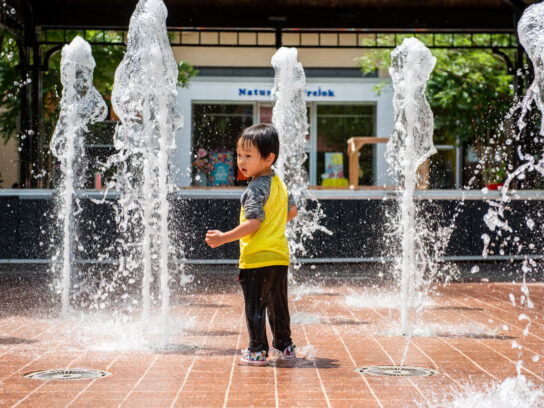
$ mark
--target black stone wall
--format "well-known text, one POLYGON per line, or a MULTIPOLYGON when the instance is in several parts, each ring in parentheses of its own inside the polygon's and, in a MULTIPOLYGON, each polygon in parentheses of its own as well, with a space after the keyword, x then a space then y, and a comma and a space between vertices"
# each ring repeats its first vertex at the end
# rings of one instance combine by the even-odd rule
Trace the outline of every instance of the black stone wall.
MULTIPOLYGON (((484 225, 483 217, 490 205, 482 200, 468 200, 463 203, 455 200, 418 201, 418 206, 421 216, 426 218, 432 234, 440 227, 449 225, 455 216, 455 226, 445 253, 446 256, 481 256, 483 246, 481 237, 485 232, 490 236, 493 244, 490 248, 497 256, 502 248, 504 255, 538 255, 543 253, 544 244, 541 218, 544 210, 542 201, 513 201, 507 205, 506 215, 512 230, 510 241, 504 241, 505 235, 499 236, 484 225), (516 236, 524 245, 520 251, 517 244, 500 247, 503 242, 511 243, 516 236), (534 219, 535 224, 532 230, 526 224, 527 217, 534 219)), ((365 258, 386 257, 399 246, 398 234, 387 235, 386 213, 394 213, 397 204, 394 200, 368 199, 324 199, 319 201, 326 216, 322 223, 334 233, 330 235, 319 232, 307 243, 308 257, 323 258, 365 258)), ((10 196, 2 195, 0 199, 0 260, 49 259, 61 240, 59 230, 55 227, 54 200, 50 198, 31 198, 16 195, 10 196)), ((203 240, 207 229, 227 230, 237 225, 239 213, 239 201, 235 199, 194 199, 171 196, 171 228, 176 246, 180 248, 183 243, 187 259, 199 259, 216 260, 238 258, 238 243, 232 243, 216 249, 209 248, 203 240)), ((112 199, 99 204, 88 199, 80 199, 81 212, 76 216, 80 240, 75 246, 76 259, 96 259, 99 254, 114 247, 117 236, 112 199)))

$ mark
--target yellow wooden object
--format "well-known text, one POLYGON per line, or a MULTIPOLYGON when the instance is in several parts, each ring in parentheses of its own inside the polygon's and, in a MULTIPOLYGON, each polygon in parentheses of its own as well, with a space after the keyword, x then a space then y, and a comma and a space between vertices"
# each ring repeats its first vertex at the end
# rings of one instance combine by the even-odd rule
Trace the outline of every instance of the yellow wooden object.
POLYGON ((349 160, 349 182, 350 188, 354 188, 358 186, 358 181, 359 165, 358 154, 360 150, 364 145, 369 144, 387 143, 388 138, 369 137, 353 137, 347 140, 347 149, 349 160))
MULTIPOLYGON (((350 188, 354 188, 358 187, 358 178, 359 166, 358 153, 363 146, 367 144, 372 144, 387 143, 390 138, 366 137, 353 137, 347 140, 347 149, 349 160, 349 182, 350 188)), ((427 189, 429 181, 429 160, 428 160, 420 166, 417 172, 418 178, 417 189, 427 189)))
POLYGON ((325 187, 347 187, 349 184, 348 179, 344 178, 335 179, 337 178, 333 179, 323 179, 322 182, 322 186, 325 187))

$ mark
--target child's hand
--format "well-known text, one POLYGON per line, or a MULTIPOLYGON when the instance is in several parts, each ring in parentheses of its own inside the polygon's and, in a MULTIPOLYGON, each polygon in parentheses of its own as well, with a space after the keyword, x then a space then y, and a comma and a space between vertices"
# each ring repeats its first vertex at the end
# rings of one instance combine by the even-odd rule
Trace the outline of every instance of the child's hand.
POLYGON ((225 242, 224 237, 224 233, 218 230, 208 230, 206 234, 205 240, 208 245, 212 248, 215 248, 224 244, 225 242))

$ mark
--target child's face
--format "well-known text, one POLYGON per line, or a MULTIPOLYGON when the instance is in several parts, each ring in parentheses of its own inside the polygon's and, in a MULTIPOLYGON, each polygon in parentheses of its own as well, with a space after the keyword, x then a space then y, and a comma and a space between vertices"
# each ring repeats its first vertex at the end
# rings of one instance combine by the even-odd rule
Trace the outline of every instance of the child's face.
POLYGON ((257 148, 257 147, 249 143, 244 144, 239 142, 237 146, 237 161, 238 167, 244 176, 247 177, 254 178, 269 173, 274 159, 274 155, 272 152, 266 159, 262 157, 257 148))

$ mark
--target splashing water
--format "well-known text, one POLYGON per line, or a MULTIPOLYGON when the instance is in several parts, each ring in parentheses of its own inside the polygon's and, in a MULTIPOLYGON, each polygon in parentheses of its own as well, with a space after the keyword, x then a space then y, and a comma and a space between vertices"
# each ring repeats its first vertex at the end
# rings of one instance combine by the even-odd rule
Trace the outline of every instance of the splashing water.
MULTIPOLYGON (((149 350, 156 346, 157 342, 162 336, 162 328, 155 325, 149 325, 143 321, 134 321, 123 317, 120 319, 104 319, 103 314, 90 314, 86 313, 71 320, 70 321, 70 327, 67 332, 67 336, 77 341, 74 352, 84 350, 107 351, 149 350)), ((197 317, 192 315, 192 318, 171 318, 169 324, 172 334, 184 336, 189 329, 194 329, 197 324, 197 317)))
POLYGON ((544 390, 535 386, 535 384, 528 380, 523 376, 519 376, 515 378, 509 378, 505 380, 500 384, 495 384, 488 386, 486 390, 482 392, 470 386, 464 391, 455 391, 453 398, 447 397, 445 400, 443 396, 435 398, 440 401, 429 403, 423 403, 417 404, 419 408, 443 407, 458 408, 544 408, 544 390))
MULTIPOLYGON (((511 138, 519 142, 525 132, 541 145, 544 141, 544 129, 541 125, 537 136, 528 132, 526 119, 534 104, 540 112, 544 114, 544 4, 540 3, 527 7, 518 23, 518 33, 519 41, 526 51, 533 64, 534 70, 534 79, 522 100, 514 105, 507 116, 507 120, 511 119, 518 111, 517 131, 512 131, 511 138)), ((537 155, 525 152, 521 143, 513 153, 517 155, 521 163, 517 168, 509 167, 509 172, 502 188, 501 200, 497 202, 491 201, 489 209, 484 217, 484 221, 489 230, 495 233, 502 242, 499 247, 499 253, 503 254, 505 248, 509 245, 515 245, 519 254, 524 247, 534 248, 535 244, 524 242, 516 236, 516 231, 520 226, 509 224, 507 217, 508 204, 511 200, 510 193, 510 187, 515 180, 525 180, 529 174, 534 172, 544 176, 544 150, 537 155)), ((493 391, 487 394, 479 394, 478 398, 482 398, 483 403, 477 402, 467 406, 498 407, 544 407, 544 390, 534 388, 520 373, 522 363, 520 354, 520 359, 516 365, 519 374, 514 378, 509 378, 499 385, 495 385, 493 391)), ((521 266, 522 278, 520 304, 530 309, 534 308, 526 281, 526 276, 536 264, 533 259, 526 258, 521 266)), ((522 313, 518 318, 526 324, 522 335, 527 338, 532 321, 526 314, 522 313)), ((490 252, 489 248, 491 239, 488 234, 482 234, 484 257, 490 252)), ((535 221, 528 216, 525 220, 525 226, 532 230, 535 226, 535 221)), ((514 294, 510 292, 510 300, 515 306, 516 302, 514 294)), ((517 343, 513 341, 512 348, 519 347, 517 343)), ((511 144, 513 140, 509 139, 507 144, 511 144)))
POLYGON ((291 324, 303 324, 301 325, 317 324, 321 322, 321 318, 318 314, 314 314, 305 312, 299 312, 292 314, 290 318, 291 324))
POLYGON ((327 289, 320 286, 310 284, 302 282, 295 286, 292 290, 289 290, 290 295, 292 295, 295 300, 301 300, 303 296, 319 294, 327 293, 327 289))
MULTIPOLYGON (((368 288, 362 291, 354 291, 344 297, 344 302, 349 308, 364 309, 400 309, 402 306, 402 300, 397 292, 390 291, 386 291, 382 288, 368 288)), ((431 299, 425 299, 422 306, 429 307, 435 304, 431 299)))
POLYGON ((282 47, 273 56, 271 62, 275 70, 273 94, 276 100, 273 110, 272 123, 278 132, 280 141, 280 153, 275 167, 278 174, 286 184, 288 190, 294 199, 298 210, 298 216, 287 224, 286 231, 291 255, 295 262, 295 269, 301 265, 296 262, 297 257, 304 256, 307 252, 303 245, 308 239, 313 239, 315 232, 320 231, 331 234, 329 230, 318 223, 324 216, 319 203, 308 191, 309 182, 307 173, 303 165, 307 158, 305 151, 306 136, 308 131, 308 125, 304 86, 306 82, 303 66, 297 61, 297 49, 282 47))
MULTIPOLYGON (((513 115, 517 110, 521 111, 517 124, 518 128, 518 134, 514 136, 517 141, 521 140, 521 136, 527 125, 525 118, 530 111, 534 102, 540 112, 544 113, 544 36, 544 4, 534 4, 526 9, 518 23, 518 35, 521 42, 533 64, 534 70, 534 79, 521 102, 515 105, 511 110, 509 116, 513 115)), ((493 203, 485 218, 487 226, 493 231, 497 229, 498 231, 513 232, 505 218, 504 212, 505 206, 510 200, 508 194, 511 183, 516 179, 526 179, 526 173, 537 172, 544 176, 544 151, 538 156, 522 152, 522 146, 518 146, 516 153, 522 163, 519 167, 508 173, 502 191, 502 199, 500 203, 493 203)), ((540 143, 544 142, 544 129, 541 125, 539 132, 540 143)))
POLYGON ((418 183, 418 169, 436 150, 432 141, 434 121, 432 112, 425 96, 426 84, 437 60, 420 41, 414 38, 408 38, 392 52, 390 72, 395 92, 393 100, 395 127, 386 147, 385 157, 400 184, 402 194, 398 227, 402 240, 402 257, 397 263, 396 268, 400 271, 401 285, 401 326, 404 334, 409 334, 411 329, 407 311, 416 304, 416 296, 421 296, 420 290, 423 285, 423 275, 428 266, 416 224, 416 209, 414 201, 414 192, 418 183))
MULTIPOLYGON (((478 323, 466 322, 455 324, 446 324, 427 322, 420 322, 417 326, 413 328, 412 337, 429 338, 443 337, 473 338, 500 338, 501 334, 498 334, 497 330, 478 323)), ((376 328, 370 327, 377 335, 388 337, 396 337, 402 334, 399 329, 398 325, 380 324, 376 328)))
MULTIPOLYGON (((518 131, 514 137, 518 142, 527 125, 525 118, 530 111, 534 102, 540 112, 544 113, 544 23, 544 4, 533 4, 526 9, 518 23, 518 34, 520 42, 526 51, 533 64, 534 70, 534 79, 521 102, 514 105, 508 116, 513 116, 516 111, 520 109, 520 115, 517 123, 518 131)), ((502 203, 492 203, 495 208, 490 208, 486 216, 486 223, 491 230, 497 229, 512 232, 504 218, 504 204, 510 201, 508 194, 511 183, 516 179, 524 180, 527 172, 537 172, 544 176, 544 151, 538 156, 522 152, 522 146, 518 146, 516 153, 522 163, 519 167, 508 173, 502 191, 502 203)), ((540 143, 544 142, 544 129, 541 125, 539 132, 540 143)))
POLYGON ((112 99, 112 105, 122 124, 117 127, 114 139, 115 148, 119 151, 110 161, 109 166, 116 166, 117 172, 112 183, 107 187, 119 190, 120 194, 117 209, 117 221, 122 233, 120 263, 120 271, 123 276, 133 276, 143 268, 142 296, 144 321, 149 317, 151 301, 150 286, 154 275, 160 275, 163 331, 163 344, 167 344, 168 336, 169 279, 168 264, 170 250, 168 222, 169 205, 167 196, 171 188, 169 181, 170 154, 175 147, 174 134, 182 125, 182 118, 175 103, 178 69, 168 39, 166 27, 167 10, 162 0, 140 0, 130 21, 126 54, 116 71, 112 99))
POLYGON ((74 199, 79 206, 75 193, 77 189, 82 188, 85 174, 85 161, 84 138, 88 124, 104 120, 107 114, 107 106, 100 94, 93 86, 93 73, 95 64, 90 45, 78 35, 70 44, 63 46, 61 64, 61 79, 63 86, 63 94, 60 104, 61 112, 50 145, 51 152, 56 156, 61 163, 61 179, 59 187, 58 210, 58 222, 62 225, 63 233, 63 245, 54 259, 62 258, 62 314, 67 315, 69 307, 69 295, 71 283, 73 247, 79 240, 74 224, 74 199))

